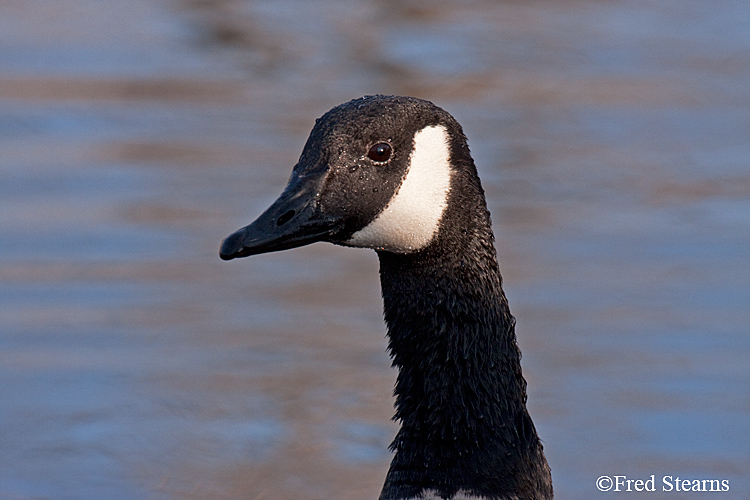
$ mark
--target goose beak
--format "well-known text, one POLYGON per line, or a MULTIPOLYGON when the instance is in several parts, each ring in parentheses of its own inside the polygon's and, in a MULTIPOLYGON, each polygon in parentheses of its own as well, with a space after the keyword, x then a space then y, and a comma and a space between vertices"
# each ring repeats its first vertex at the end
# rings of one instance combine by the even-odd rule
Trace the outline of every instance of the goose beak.
POLYGON ((254 222, 230 235, 221 243, 220 258, 226 260, 293 248, 324 240, 342 226, 340 219, 322 214, 319 208, 318 198, 326 175, 303 175, 293 178, 279 198, 262 214, 254 222))

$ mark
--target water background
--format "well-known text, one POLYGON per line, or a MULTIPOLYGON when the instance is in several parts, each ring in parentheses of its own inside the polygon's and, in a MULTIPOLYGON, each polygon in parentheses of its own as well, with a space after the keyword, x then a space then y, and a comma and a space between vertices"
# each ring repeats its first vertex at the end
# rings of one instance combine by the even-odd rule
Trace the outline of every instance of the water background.
MULTIPOLYGON (((529 408, 545 446, 558 499, 612 498, 594 487, 601 474, 645 478, 729 479, 731 490, 708 498, 750 499, 750 3, 740 0, 393 1, 209 0, 10 0, 0 5, 0 499, 375 499, 390 462, 393 371, 386 353, 375 252, 319 245, 227 263, 217 258, 221 238, 253 220, 280 192, 316 118, 336 104, 370 93, 408 94, 432 100, 452 113, 464 126, 489 199, 505 287, 515 317, 529 391, 529 408)), ((704 498, 701 493, 638 493, 639 498, 704 498)))

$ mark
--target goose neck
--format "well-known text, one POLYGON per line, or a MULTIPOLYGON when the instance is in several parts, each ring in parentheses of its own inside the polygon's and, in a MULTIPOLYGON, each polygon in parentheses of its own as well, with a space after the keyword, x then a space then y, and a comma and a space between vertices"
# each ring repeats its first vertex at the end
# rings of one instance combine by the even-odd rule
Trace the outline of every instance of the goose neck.
POLYGON ((549 473, 535 429, 526 409, 526 383, 522 375, 514 324, 503 290, 493 248, 471 254, 439 252, 407 255, 380 252, 381 280, 390 351, 398 373, 395 389, 395 419, 401 422, 401 428, 391 447, 395 454, 381 499, 415 498, 427 490, 436 490, 447 499, 460 490, 487 498, 527 498, 510 496, 520 491, 535 491, 533 484, 547 482, 549 473))

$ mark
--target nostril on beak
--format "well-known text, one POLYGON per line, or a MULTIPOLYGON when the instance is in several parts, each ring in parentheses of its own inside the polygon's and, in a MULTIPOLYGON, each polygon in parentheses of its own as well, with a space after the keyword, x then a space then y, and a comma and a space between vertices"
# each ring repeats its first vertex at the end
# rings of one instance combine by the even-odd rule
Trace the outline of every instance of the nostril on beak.
POLYGON ((276 222, 277 226, 281 226, 288 222, 295 214, 296 213, 294 210, 290 210, 279 216, 276 222))

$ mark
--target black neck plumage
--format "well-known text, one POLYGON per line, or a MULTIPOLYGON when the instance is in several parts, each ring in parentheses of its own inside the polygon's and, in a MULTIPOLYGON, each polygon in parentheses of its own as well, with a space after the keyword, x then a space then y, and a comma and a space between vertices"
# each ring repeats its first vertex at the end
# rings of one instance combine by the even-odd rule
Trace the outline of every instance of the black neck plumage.
POLYGON ((453 234, 442 230, 434 243, 421 252, 406 255, 379 252, 382 290, 391 356, 399 371, 395 388, 395 418, 401 422, 401 428, 392 445, 395 455, 381 495, 382 500, 418 497, 423 490, 433 490, 445 499, 459 491, 489 499, 516 498, 552 498, 549 472, 536 431, 526 409, 526 383, 522 375, 513 319, 503 292, 487 211, 481 205, 468 220, 455 221, 449 227, 463 228, 453 234))

